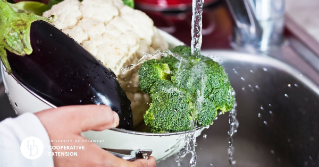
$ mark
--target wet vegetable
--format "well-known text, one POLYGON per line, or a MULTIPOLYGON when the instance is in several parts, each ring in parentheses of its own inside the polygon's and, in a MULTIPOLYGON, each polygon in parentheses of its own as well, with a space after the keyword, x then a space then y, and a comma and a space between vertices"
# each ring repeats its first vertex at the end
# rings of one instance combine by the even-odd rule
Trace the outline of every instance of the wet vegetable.
POLYGON ((150 95, 152 102, 144 117, 145 124, 150 127, 151 131, 156 133, 171 132, 176 132, 190 130, 196 127, 211 125, 218 112, 224 113, 232 109, 235 101, 234 96, 234 91, 230 84, 228 76, 222 67, 216 62, 211 59, 201 55, 191 55, 191 47, 183 46, 177 46, 171 50, 171 53, 159 60, 154 59, 144 62, 139 69, 139 78, 141 90, 150 95))
POLYGON ((38 19, 44 19, 30 14, 22 14, 14 12, 5 1, 0 0, 0 24, 0 30, 7 31, 4 33, 0 33, 0 55, 9 73, 11 72, 23 85, 47 101, 56 106, 94 104, 109 105, 113 111, 118 112, 120 119, 119 128, 132 129, 132 114, 130 106, 130 102, 125 93, 120 86, 113 72, 105 67, 98 61, 86 50, 72 39, 50 24, 41 20, 35 21, 38 19))
POLYGON ((120 86, 114 73, 105 67, 99 62, 89 53, 72 39, 59 30, 47 23, 42 21, 36 21, 32 23, 30 32, 31 40, 31 44, 33 51, 30 55, 24 56, 19 56, 11 52, 7 51, 8 59, 10 66, 15 77, 30 89, 51 103, 57 106, 91 104, 102 104, 110 106, 112 110, 118 113, 120 118, 120 123, 119 128, 132 129, 132 114, 130 106, 130 102, 125 93, 120 86))

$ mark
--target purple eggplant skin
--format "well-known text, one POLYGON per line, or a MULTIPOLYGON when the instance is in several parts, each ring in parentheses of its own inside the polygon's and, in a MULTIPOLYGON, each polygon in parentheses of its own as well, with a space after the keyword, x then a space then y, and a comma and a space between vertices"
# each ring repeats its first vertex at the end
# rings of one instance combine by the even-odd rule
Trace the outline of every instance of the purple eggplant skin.
POLYGON ((118 113, 120 120, 118 128, 131 130, 133 125, 132 112, 130 105, 130 101, 120 86, 115 74, 109 69, 104 66, 87 51, 71 38, 50 24, 44 21, 36 21, 31 24, 30 37, 33 50, 32 54, 24 56, 20 56, 7 51, 7 55, 9 63, 12 69, 12 73, 21 83, 41 97, 58 107, 72 105, 98 104, 111 106, 112 110, 118 113))

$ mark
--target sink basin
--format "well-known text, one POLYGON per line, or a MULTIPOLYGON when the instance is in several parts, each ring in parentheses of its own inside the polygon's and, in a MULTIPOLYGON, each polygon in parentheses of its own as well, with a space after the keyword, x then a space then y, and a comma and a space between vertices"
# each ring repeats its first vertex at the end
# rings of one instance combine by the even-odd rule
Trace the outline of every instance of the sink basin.
MULTIPOLYGON (((305 166, 319 166, 319 122, 319 90, 318 86, 304 76, 300 75, 301 73, 293 68, 271 57, 251 55, 232 51, 207 51, 202 54, 209 55, 214 55, 216 60, 221 62, 229 76, 236 93, 237 109, 239 124, 238 132, 234 136, 234 142, 235 150, 234 157, 237 167, 248 167, 305 166)), ((220 115, 209 129, 203 131, 201 136, 196 139, 198 144, 196 151, 198 156, 197 163, 198 167, 214 165, 218 167, 229 166, 227 149, 228 147, 228 133, 229 127, 228 114, 220 115)), ((177 166, 173 156, 158 164, 159 167, 164 167, 177 166)), ((189 162, 189 157, 185 157, 181 166, 188 166, 189 162)))

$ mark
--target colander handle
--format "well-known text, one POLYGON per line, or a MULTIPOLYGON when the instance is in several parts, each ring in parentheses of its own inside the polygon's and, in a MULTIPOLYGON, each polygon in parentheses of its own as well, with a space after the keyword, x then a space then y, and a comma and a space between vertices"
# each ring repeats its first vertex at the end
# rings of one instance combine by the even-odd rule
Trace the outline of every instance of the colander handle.
POLYGON ((123 150, 111 149, 103 148, 103 149, 120 158, 129 161, 133 161, 137 159, 148 159, 151 154, 152 154, 152 150, 150 149, 146 149, 130 150, 123 150))

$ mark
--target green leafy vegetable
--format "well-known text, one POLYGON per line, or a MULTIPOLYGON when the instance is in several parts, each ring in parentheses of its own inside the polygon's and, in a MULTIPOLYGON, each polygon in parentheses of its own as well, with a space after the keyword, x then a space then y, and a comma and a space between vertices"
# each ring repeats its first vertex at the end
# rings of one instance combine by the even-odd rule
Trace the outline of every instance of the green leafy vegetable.
MULTIPOLYGON (((64 0, 50 0, 48 4, 48 9, 47 10, 51 9, 53 5, 55 5, 63 1, 64 0)), ((124 4, 132 8, 134 8, 134 0, 122 0, 124 4)), ((82 3, 82 0, 78 0, 81 1, 82 3)))
POLYGON ((124 4, 132 8, 134 8, 134 0, 122 0, 124 4))
POLYGON ((47 10, 51 9, 53 5, 55 5, 63 1, 64 0, 50 0, 48 4, 48 9, 47 10))
POLYGON ((16 12, 21 13, 32 13, 37 15, 42 16, 43 12, 46 12, 44 11, 48 10, 48 6, 46 4, 38 2, 30 1, 22 1, 14 4, 10 4, 11 6, 16 12))
POLYGON ((6 68, 8 73, 11 73, 11 68, 9 64, 7 59, 6 50, 22 56, 31 54, 33 50, 30 43, 30 33, 31 23, 37 20, 52 21, 45 17, 38 16, 32 13, 18 13, 4 0, 0 0, 0 53, 0 57, 3 63, 6 68))

